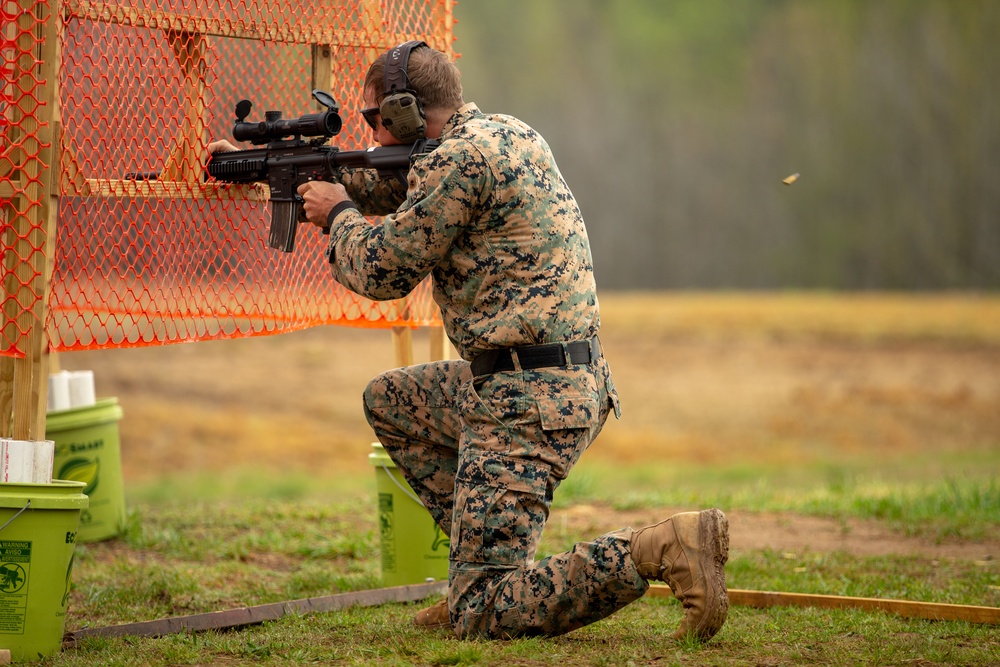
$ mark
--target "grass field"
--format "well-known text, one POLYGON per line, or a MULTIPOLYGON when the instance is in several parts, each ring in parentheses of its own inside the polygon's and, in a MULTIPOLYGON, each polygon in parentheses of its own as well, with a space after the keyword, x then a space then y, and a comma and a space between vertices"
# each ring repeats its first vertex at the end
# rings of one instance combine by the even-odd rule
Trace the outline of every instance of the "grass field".
MULTIPOLYGON (((728 575, 731 588, 893 598, 1000 607, 1000 298, 980 295, 690 294, 602 294, 603 340, 624 406, 558 493, 540 556, 624 525, 637 525, 676 510, 713 505, 728 511, 734 533, 728 575)), ((99 396, 117 396, 126 414, 120 424, 130 525, 122 539, 78 546, 67 630, 158 618, 378 587, 380 579, 369 434, 359 400, 367 379, 393 364, 389 333, 380 330, 316 329, 276 337, 63 355, 63 368, 95 370, 99 396)), ((875 612, 733 607, 723 632, 706 645, 668 640, 682 613, 676 603, 650 597, 601 622, 560 638, 460 643, 443 632, 420 633, 409 626, 414 605, 394 605, 296 617, 238 631, 176 635, 158 639, 89 639, 43 665, 281 665, 304 664, 475 665, 806 664, 987 665, 1000 663, 1000 627, 974 624, 909 620, 875 612)), ((426 348, 426 334, 416 332, 418 362, 426 348)))

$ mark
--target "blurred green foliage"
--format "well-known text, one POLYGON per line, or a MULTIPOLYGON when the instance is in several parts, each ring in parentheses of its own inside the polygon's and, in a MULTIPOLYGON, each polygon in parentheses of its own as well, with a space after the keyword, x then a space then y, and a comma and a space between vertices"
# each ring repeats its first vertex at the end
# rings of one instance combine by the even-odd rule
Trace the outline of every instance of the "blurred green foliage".
POLYGON ((600 285, 610 288, 996 289, 1000 283, 1000 98, 995 82, 1000 78, 1000 4, 989 0, 886 0, 875 3, 858 0, 572 0, 468 2, 456 4, 456 35, 467 98, 485 111, 512 114, 525 120, 547 137, 588 221, 600 285), (802 174, 793 187, 781 183, 791 173, 802 174))

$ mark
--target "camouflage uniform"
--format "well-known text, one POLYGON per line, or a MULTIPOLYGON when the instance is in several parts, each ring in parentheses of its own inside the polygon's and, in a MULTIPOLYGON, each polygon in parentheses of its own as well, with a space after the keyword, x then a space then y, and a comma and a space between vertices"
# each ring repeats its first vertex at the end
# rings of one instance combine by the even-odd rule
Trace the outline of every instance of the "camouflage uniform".
POLYGON ((630 558, 628 528, 536 562, 534 556, 554 492, 619 403, 604 355, 589 364, 500 372, 473 377, 469 361, 487 350, 592 339, 599 330, 599 315, 589 243, 580 211, 544 140, 528 126, 509 116, 485 115, 468 103, 445 124, 438 149, 414 161, 405 192, 365 171, 345 175, 344 184, 362 212, 387 215, 372 226, 357 210, 342 211, 333 222, 329 254, 335 278, 350 289, 376 300, 402 297, 431 272, 447 333, 463 359, 390 370, 371 381, 364 396, 366 414, 380 441, 450 539, 449 606, 452 624, 459 636, 501 637, 563 633, 606 616, 641 596, 648 587, 630 558))

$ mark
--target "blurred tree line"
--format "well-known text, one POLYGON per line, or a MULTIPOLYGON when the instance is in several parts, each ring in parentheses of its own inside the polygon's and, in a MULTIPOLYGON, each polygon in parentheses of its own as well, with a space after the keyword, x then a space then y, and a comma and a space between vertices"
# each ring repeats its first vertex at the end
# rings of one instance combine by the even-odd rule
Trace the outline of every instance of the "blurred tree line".
POLYGON ((1000 0, 461 0, 456 7, 456 33, 466 97, 488 112, 511 113, 532 125, 547 138, 587 220, 600 285, 605 288, 997 289, 1000 276, 1000 0), (792 186, 781 181, 794 172, 802 175, 792 186))

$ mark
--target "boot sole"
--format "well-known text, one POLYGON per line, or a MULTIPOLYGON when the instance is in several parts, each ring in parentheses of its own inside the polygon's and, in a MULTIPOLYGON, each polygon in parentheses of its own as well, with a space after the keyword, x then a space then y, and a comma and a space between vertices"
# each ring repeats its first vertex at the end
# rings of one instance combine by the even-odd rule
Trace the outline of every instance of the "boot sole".
POLYGON ((702 640, 707 640, 716 634, 723 625, 727 617, 729 604, 724 567, 728 559, 729 549, 729 540, 728 519, 722 511, 717 509, 710 509, 699 512, 699 564, 707 580, 707 589, 706 611, 698 627, 691 631, 702 640))

